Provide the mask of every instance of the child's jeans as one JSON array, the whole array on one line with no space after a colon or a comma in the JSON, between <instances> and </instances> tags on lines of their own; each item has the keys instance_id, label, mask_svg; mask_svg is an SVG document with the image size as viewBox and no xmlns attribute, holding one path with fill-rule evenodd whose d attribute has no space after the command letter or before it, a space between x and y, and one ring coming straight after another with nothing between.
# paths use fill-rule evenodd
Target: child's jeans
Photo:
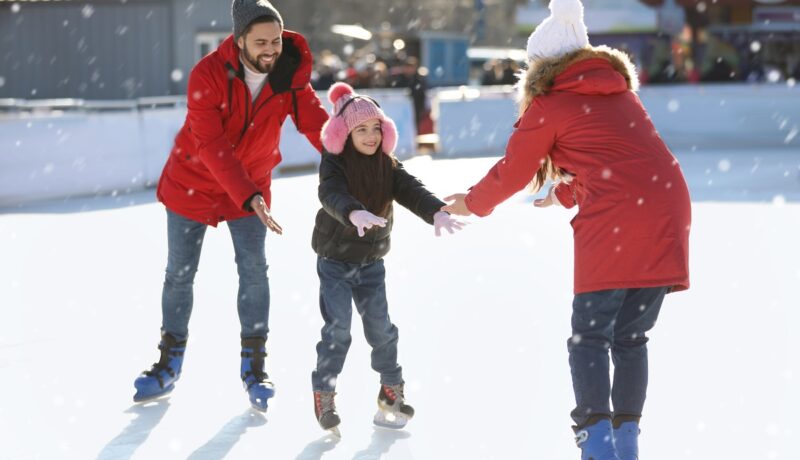
<instances>
[{"instance_id":1,"label":"child's jeans","mask_svg":"<svg viewBox=\"0 0 800 460\"><path fill-rule=\"evenodd\" d=\"M573 302L572 327L573 336L568 340L569 359L576 402L576 407L570 415L580 428L598 417L627 416L636 418L641 417L648 381L647 333L655 324L668 287L653 288L619 289L590 292L576 295ZM609 349L614 365L613 386L609 377ZM609 399L613 405L612 414Z\"/></svg>"},{"instance_id":2,"label":"child's jeans","mask_svg":"<svg viewBox=\"0 0 800 460\"><path fill-rule=\"evenodd\" d=\"M379 373L381 383L391 385L403 383L401 367L397 362L398 329L390 321L386 296L384 261L380 260L366 264L352 264L318 256L317 269L320 281L320 310L325 323L321 330L321 339L317 346L317 366L312 375L312 383L314 391L334 391L337 377L342 370L351 339L352 302L354 302L363 322L363 328L367 341L372 348L371 361L372 368Z\"/></svg>"}]
</instances>

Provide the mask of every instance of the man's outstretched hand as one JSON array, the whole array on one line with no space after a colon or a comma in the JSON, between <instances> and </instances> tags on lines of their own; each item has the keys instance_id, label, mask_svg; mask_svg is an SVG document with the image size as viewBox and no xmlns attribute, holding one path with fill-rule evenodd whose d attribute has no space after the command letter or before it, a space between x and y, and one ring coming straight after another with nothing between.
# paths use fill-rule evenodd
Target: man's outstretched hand
<instances>
[{"instance_id":1,"label":"man's outstretched hand","mask_svg":"<svg viewBox=\"0 0 800 460\"><path fill-rule=\"evenodd\" d=\"M251 200L250 204L252 208L256 213L264 225L270 230L280 235L282 234L282 228L273 218L269 209L263 199L262 195L256 195Z\"/></svg>"}]
</instances>

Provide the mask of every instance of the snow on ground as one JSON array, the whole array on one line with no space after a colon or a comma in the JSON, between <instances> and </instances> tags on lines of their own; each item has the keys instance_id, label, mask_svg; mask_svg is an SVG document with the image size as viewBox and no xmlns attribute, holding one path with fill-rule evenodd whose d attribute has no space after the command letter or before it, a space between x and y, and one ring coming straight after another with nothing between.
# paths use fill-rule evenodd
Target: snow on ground
<instances>
[{"instance_id":1,"label":"snow on ground","mask_svg":"<svg viewBox=\"0 0 800 460\"><path fill-rule=\"evenodd\" d=\"M152 191L134 195L80 199L27 207L0 216L0 459L254 458L287 459L577 459L568 415L573 403L566 352L572 283L571 211L532 208L530 196L519 194L457 235L434 238L433 229L408 212L398 210L392 251L386 261L391 316L401 330L400 357L407 382L407 396L419 413L403 432L372 428L378 384L359 322L354 322L354 340L337 391L343 439L337 443L319 429L313 415L310 378L320 326L315 259L309 242L317 207L315 174L279 178L274 183L274 213L286 234L267 237L272 296L269 368L279 390L265 417L250 411L238 377L238 322L235 305L237 279L229 235L224 225L207 233L195 290L195 306L184 372L171 398L145 405L132 405L133 379L157 357L161 286L166 259L165 216ZM800 316L796 292L800 281L800 211L799 154L789 151L681 152L680 156L694 196L691 258L692 290L669 295L651 341L651 382L641 441L643 459L797 459L800 367L796 337ZM463 190L479 178L497 158L432 159L420 156L405 165L441 196Z\"/></svg>"}]
</instances>

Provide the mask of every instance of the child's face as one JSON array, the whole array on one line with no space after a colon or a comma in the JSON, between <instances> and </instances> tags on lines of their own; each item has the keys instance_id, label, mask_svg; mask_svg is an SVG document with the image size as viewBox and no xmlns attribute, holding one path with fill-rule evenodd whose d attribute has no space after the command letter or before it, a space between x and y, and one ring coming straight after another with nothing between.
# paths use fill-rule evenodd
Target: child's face
<instances>
[{"instance_id":1,"label":"child's face","mask_svg":"<svg viewBox=\"0 0 800 460\"><path fill-rule=\"evenodd\" d=\"M365 155L373 155L380 149L382 138L381 124L379 119L375 118L366 121L356 126L351 133L353 144L358 152Z\"/></svg>"}]
</instances>

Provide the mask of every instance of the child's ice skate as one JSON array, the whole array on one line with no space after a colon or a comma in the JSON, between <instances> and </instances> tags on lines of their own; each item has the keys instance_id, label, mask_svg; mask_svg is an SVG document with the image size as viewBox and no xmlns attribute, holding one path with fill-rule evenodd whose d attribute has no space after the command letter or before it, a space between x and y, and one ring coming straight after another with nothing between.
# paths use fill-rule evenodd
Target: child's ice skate
<instances>
[{"instance_id":1,"label":"child's ice skate","mask_svg":"<svg viewBox=\"0 0 800 460\"><path fill-rule=\"evenodd\" d=\"M318 391L314 391L314 403L315 415L320 426L338 438L342 437L338 427L340 423L340 418L336 410L334 400L335 392Z\"/></svg>"},{"instance_id":2,"label":"child's ice skate","mask_svg":"<svg viewBox=\"0 0 800 460\"><path fill-rule=\"evenodd\" d=\"M396 385L381 385L378 397L378 409L373 421L375 425L392 429L402 429L414 415L414 411L413 407L405 403L404 394L404 384Z\"/></svg>"}]
</instances>

